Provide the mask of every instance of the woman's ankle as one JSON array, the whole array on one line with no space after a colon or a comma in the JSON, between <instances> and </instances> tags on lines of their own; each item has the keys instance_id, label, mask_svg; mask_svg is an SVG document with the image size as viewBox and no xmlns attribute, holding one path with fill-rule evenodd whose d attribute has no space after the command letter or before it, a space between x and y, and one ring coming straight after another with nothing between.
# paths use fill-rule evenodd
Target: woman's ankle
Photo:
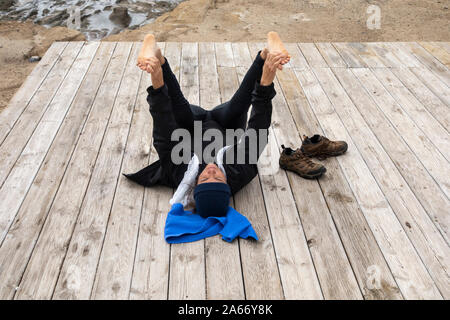
<instances>
[{"instance_id":1,"label":"woman's ankle","mask_svg":"<svg viewBox=\"0 0 450 320\"><path fill-rule=\"evenodd\" d=\"M165 67L168 66L168 62L166 58L163 56L160 58L161 66L161 67Z\"/></svg>"},{"instance_id":2,"label":"woman's ankle","mask_svg":"<svg viewBox=\"0 0 450 320\"><path fill-rule=\"evenodd\" d=\"M256 63L261 66L263 66L265 62L265 61L261 56L261 54L262 50L259 50L257 55L254 61Z\"/></svg>"}]
</instances>

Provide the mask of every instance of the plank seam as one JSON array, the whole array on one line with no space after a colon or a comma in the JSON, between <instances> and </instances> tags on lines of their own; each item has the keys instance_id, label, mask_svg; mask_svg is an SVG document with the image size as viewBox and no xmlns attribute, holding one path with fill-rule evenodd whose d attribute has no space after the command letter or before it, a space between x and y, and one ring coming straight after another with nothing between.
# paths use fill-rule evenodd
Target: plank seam
<instances>
[{"instance_id":1,"label":"plank seam","mask_svg":"<svg viewBox=\"0 0 450 320\"><path fill-rule=\"evenodd\" d=\"M130 111L131 113L127 134L127 138L123 150L121 164L120 164L116 180L113 198L112 199L107 220L106 218L105 230L99 252L96 266L95 271L95 275L91 287L90 293L89 295L91 300L94 292L93 290L97 280L98 272L99 265L103 250L104 245L108 230L109 220L110 222L111 213L114 207L116 196L122 169L125 156L125 152L127 148L128 144L129 135L131 130L131 126L133 119L135 115L134 111L136 107L138 94L139 94L140 83L142 80L142 76L143 72L141 71L138 85L136 91L136 95L134 99L133 107L133 111Z\"/></svg>"},{"instance_id":2,"label":"plank seam","mask_svg":"<svg viewBox=\"0 0 450 320\"><path fill-rule=\"evenodd\" d=\"M349 265L352 271L352 273L360 291L362 297L364 298L364 295L360 287L353 267L348 257L347 250L346 250L340 234L332 215L330 211L330 208L327 201L319 180L320 179L316 179L319 187L322 192L322 197L328 209L328 213L331 218L333 223L333 227L336 231L340 240L341 245L340 245L343 249ZM286 172L287 178L297 211L297 214L301 223L301 227L303 228L303 232L305 236L305 242L307 236L305 231L303 227L302 218L299 211L297 202L294 195L292 190L293 188L288 172ZM291 109L288 104L283 88L277 76L277 82L281 90L282 95L285 102L290 115L292 119L294 119ZM308 245L308 249L316 272L316 276L320 284L320 278L318 274L316 264L315 266L314 260L310 251L310 247ZM296 122L293 120L295 127L297 130L297 134L300 135ZM320 285L322 296L325 297L322 287L322 285ZM278 144L280 144L275 133L274 134ZM309 69L310 67L309 62L307 62ZM300 46L299 48L301 53ZM301 141L302 140L300 136Z\"/></svg>"},{"instance_id":3,"label":"plank seam","mask_svg":"<svg viewBox=\"0 0 450 320\"><path fill-rule=\"evenodd\" d=\"M82 81L80 81L79 85L76 89L76 92L70 102L69 106L63 116L57 130L52 138L50 143L46 151L38 168L35 173L31 182L27 187L26 191L22 197L20 206L17 209L9 224L4 232L4 236L0 239L2 244L6 236L23 204L35 179L39 172L44 162L53 143L56 138L65 119L70 110L82 84L92 64L93 56L88 66L86 69L86 72L83 74ZM30 135L26 145L24 147L16 160L10 170L0 189L2 188L17 163L21 157L23 151L27 147L30 140L33 136L36 130L41 122L40 120L33 131L34 132ZM43 118L47 112L48 108L47 108L41 119ZM94 54L94 56L98 50L99 46L98 46ZM83 48L81 48L79 52L81 52ZM50 106L51 102L47 105ZM62 80L60 87L63 82ZM59 91L60 86L57 90Z\"/></svg>"},{"instance_id":4,"label":"plank seam","mask_svg":"<svg viewBox=\"0 0 450 320\"><path fill-rule=\"evenodd\" d=\"M30 139L41 122L42 118L44 117L54 98L56 96L60 89L62 84L66 78L78 56L84 46L84 44L80 48L77 54L74 58L70 66L67 70L57 88L47 104L46 105L39 120L36 123L31 133L28 138L27 142L23 147L20 152L17 156L16 159L11 167L8 172L4 179L0 184L0 189L1 189L11 173L11 172L15 166L23 151L26 147ZM7 139L5 138L4 142ZM8 134L9 137L9 134L11 131Z\"/></svg>"},{"instance_id":5,"label":"plank seam","mask_svg":"<svg viewBox=\"0 0 450 320\"><path fill-rule=\"evenodd\" d=\"M450 200L449 197L444 190L443 190L441 185L436 179L429 171L427 167L427 166L424 165L422 160L416 155L412 149L412 147L404 140L403 136L398 130L396 126L391 120L389 117L379 105L378 103L372 96L369 92L369 89L364 85L356 74L352 71L353 76L354 76L365 90L367 94L382 113L387 121L388 121L397 134L403 141L411 152L417 159L435 182L439 187L444 195ZM398 104L395 99L395 102L398 106ZM387 91L386 89L383 90ZM369 71L372 73L370 70Z\"/></svg>"},{"instance_id":6,"label":"plank seam","mask_svg":"<svg viewBox=\"0 0 450 320\"><path fill-rule=\"evenodd\" d=\"M383 190L380 185L378 181L373 174L366 160L362 155L358 147L351 136L346 126L344 125L340 116L336 111L332 102L331 102L327 92L323 88L322 84L318 79L314 72L312 72L315 78L320 85L322 92L324 92L331 106L333 106L334 114L336 114L340 122L350 138L353 142L353 144L364 163L371 175L373 179L376 183L379 190L383 195L385 200L405 234L409 242L422 263L422 265L442 297L442 294L435 282L423 260L421 256L418 252L414 244L411 240L408 234L391 205ZM401 292L401 287L399 287L399 288ZM384 255L383 251L381 251L383 254ZM365 68L368 69L370 68Z\"/></svg>"},{"instance_id":7,"label":"plank seam","mask_svg":"<svg viewBox=\"0 0 450 320\"><path fill-rule=\"evenodd\" d=\"M422 67L426 69L436 76L437 79L444 85L448 88L448 84L443 81L440 76L436 72L436 70L434 70L428 66L411 50L405 47L405 42L398 42L397 45L401 48L399 49L408 52L406 53L413 56L419 63ZM445 68L447 72L449 71L447 67L443 65L442 64L442 63L433 56L434 60L435 60ZM422 48L424 48L417 43L418 42L411 42L416 44Z\"/></svg>"},{"instance_id":8,"label":"plank seam","mask_svg":"<svg viewBox=\"0 0 450 320\"><path fill-rule=\"evenodd\" d=\"M351 190L357 204L363 214L363 216L373 235L373 231L369 222L368 222L363 210L361 204L355 194L355 192L348 180L348 178L343 169L341 164L338 160L337 162L339 167L342 173L344 178L345 178L350 189ZM392 273L391 267L387 261L385 257L385 255L383 251L379 246L379 244L377 240L376 242L376 237L374 236L376 243L379 248L382 255L386 262L386 264L390 271L393 276L393 278L398 288L403 297L403 295L395 277L393 271ZM305 97L321 129L323 133L324 132L322 124L319 121L316 114L311 106L311 102L309 98L308 98L305 93ZM323 92L322 84L318 81L321 87L321 88ZM302 84L298 81L303 90L304 90ZM317 79L314 73L312 72L311 72L314 76ZM357 152L360 154L359 150L357 148ZM344 127L347 132L347 129L344 125ZM360 156L363 160L365 162L361 155ZM328 95L327 98L329 100ZM385 197L383 193L384 199Z\"/></svg>"},{"instance_id":9,"label":"plank seam","mask_svg":"<svg viewBox=\"0 0 450 320\"><path fill-rule=\"evenodd\" d=\"M126 62L123 69L121 79L119 84L118 89L115 94L114 102L109 115L107 124L106 124L102 139L92 169L86 188L83 195L80 207L78 210L77 216L74 224L72 228L71 235L66 244L70 244L79 216L85 200L86 194L90 186L92 177L93 169L96 166L99 154L99 152L104 141L110 119L113 112L119 90L122 83L123 76L126 69ZM55 292L56 287L59 280L62 269L67 255L68 247L59 267L58 275L51 295L52 300ZM128 60L130 56L131 50L131 46L128 55ZM52 209L50 208L49 212Z\"/></svg>"},{"instance_id":10,"label":"plank seam","mask_svg":"<svg viewBox=\"0 0 450 320\"><path fill-rule=\"evenodd\" d=\"M39 90L50 72L52 71L54 67L61 58L62 53L63 53L67 46L68 46L69 42L66 42L65 46L63 47L52 64L52 65L46 73L42 80L36 89L30 97L27 102L26 105L14 121L13 125L9 125L9 129L7 134L5 136L0 142L0 147L3 143L7 138L17 122L20 118L23 113L27 110L29 105L33 98ZM17 94L22 88L22 87L25 83L24 81L21 86L16 92ZM13 96L14 97L10 99L12 100L15 97ZM7 107L8 108L9 106L9 102ZM37 66L35 66L34 70Z\"/></svg>"},{"instance_id":11,"label":"plank seam","mask_svg":"<svg viewBox=\"0 0 450 320\"><path fill-rule=\"evenodd\" d=\"M131 291L133 283L133 279L134 271L136 263L138 248L140 232L140 228L142 220L142 216L144 209L144 205L146 196L145 187L143 189L143 193L140 212L139 219L137 227L137 232L135 242L135 244L133 262L132 268L130 276L130 284L128 290L128 300L130 299ZM152 153L153 153L151 146L153 142L153 134L151 131L149 140L150 144L149 153L147 159L147 165L150 165L150 161ZM163 54L164 55L166 43L164 41L164 46L161 50ZM141 78L140 82L141 81L143 81L144 76L147 76L144 74ZM137 45L139 44L134 44Z\"/></svg>"},{"instance_id":12,"label":"plank seam","mask_svg":"<svg viewBox=\"0 0 450 320\"><path fill-rule=\"evenodd\" d=\"M433 277L428 269L428 267L423 260L422 256L419 253L414 243L411 239L408 233L395 210L393 209L389 200L386 196L384 191L379 182L375 177L370 169L369 164L368 166L366 159L362 155L357 145L354 141L353 144L358 151L366 166L369 170L379 189L384 196L385 200L386 200L400 225L413 248L423 265L428 274L435 285L435 286L442 297L442 293L438 286L437 286ZM323 89L322 84L318 81L322 87L322 91L326 94L328 99L333 107L335 113L339 119L346 131L350 138L351 136L349 132L347 128L344 124L338 112L334 108L334 106L329 97L327 92ZM425 212L426 212L421 203L417 198L410 188L408 183L403 177L397 167L397 171L402 178L411 193L415 197L417 201ZM372 130L368 127L375 139L379 142ZM387 153L383 148L383 152L387 154L390 159L390 157ZM433 226L435 225L431 220ZM317 80L317 76L314 74ZM426 216L430 218L428 214ZM439 230L438 228L435 229Z\"/></svg>"},{"instance_id":13,"label":"plank seam","mask_svg":"<svg viewBox=\"0 0 450 320\"><path fill-rule=\"evenodd\" d=\"M446 238L442 232L443 232L439 226L435 224L432 218L429 214L422 202L417 196L413 189L412 190L411 183L406 178L402 172L399 168L391 155L381 142L380 138L375 133L367 122L367 121L363 114L361 114L355 102L348 92L334 72L332 67L332 71L336 79L339 83L348 97L355 107L356 110L361 116L364 120L367 126L381 146L383 150L392 162L405 183L406 183L409 189L419 202L424 210L427 214L429 218L439 231L441 235L445 241ZM417 157L411 150L406 142L404 142L400 134L395 130L393 125L389 125L393 130L395 134L401 138L409 152L418 162L427 173L428 176L432 179L435 184L440 190L442 195L447 198L445 194L441 189L439 185L433 178ZM365 91L366 89L362 84L357 77L353 75L353 76L360 84ZM370 96L369 93L365 95L374 101ZM386 116L385 122L386 121L390 124ZM374 102L374 106L378 105Z\"/></svg>"},{"instance_id":14,"label":"plank seam","mask_svg":"<svg viewBox=\"0 0 450 320\"><path fill-rule=\"evenodd\" d=\"M441 156L449 162L449 160L442 152L439 147L435 145L434 139L427 134L417 122L417 120L411 116L409 112L405 109L403 105L394 95L388 88L380 78L373 72L372 68L368 68L371 73L383 86L386 92L390 93L389 94L396 103L407 116L416 126L431 143ZM434 119L434 118L423 105L408 88L406 88L412 95L416 101L418 103L422 106L425 112ZM403 84L403 83L392 71L391 73L394 77ZM438 126L446 131L437 120L436 126Z\"/></svg>"},{"instance_id":15,"label":"plank seam","mask_svg":"<svg viewBox=\"0 0 450 320\"><path fill-rule=\"evenodd\" d=\"M80 134L76 141L73 149L65 167L63 174L57 188L54 196L51 201L51 203L43 220L42 225L39 229L39 231L33 246L27 259L25 265L24 270L21 275L17 283L20 284L24 275L30 260L34 252L34 249L39 239L48 217L52 207L55 199L60 189L61 184L65 175L70 164L81 136ZM83 132L86 124L87 123L94 105L95 97L92 101L89 111L84 121L80 132ZM106 66L103 73L102 80L106 72L108 66ZM98 92L101 85L99 85L95 94L96 97ZM113 53L111 53L109 61L110 61ZM15 293L13 297L14 299ZM3 242L0 245L1 248L1 245Z\"/></svg>"}]
</instances>

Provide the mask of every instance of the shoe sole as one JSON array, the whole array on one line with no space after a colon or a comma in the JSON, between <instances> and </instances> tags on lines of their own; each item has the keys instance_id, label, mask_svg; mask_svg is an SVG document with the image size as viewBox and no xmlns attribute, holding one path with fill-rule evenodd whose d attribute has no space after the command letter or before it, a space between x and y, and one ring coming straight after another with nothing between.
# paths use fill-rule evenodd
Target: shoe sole
<instances>
[{"instance_id":1,"label":"shoe sole","mask_svg":"<svg viewBox=\"0 0 450 320\"><path fill-rule=\"evenodd\" d=\"M297 174L303 178L308 179L315 179L320 177L326 172L326 168L324 167L319 172L312 174L299 173L299 172L293 170L286 167L282 165L280 165L280 168L284 169L284 170L293 172Z\"/></svg>"}]
</instances>

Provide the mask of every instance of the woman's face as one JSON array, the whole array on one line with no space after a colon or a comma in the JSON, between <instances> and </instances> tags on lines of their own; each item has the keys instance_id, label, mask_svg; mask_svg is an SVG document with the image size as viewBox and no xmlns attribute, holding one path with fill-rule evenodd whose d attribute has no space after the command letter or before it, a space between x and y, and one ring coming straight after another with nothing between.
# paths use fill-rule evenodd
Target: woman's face
<instances>
[{"instance_id":1,"label":"woman's face","mask_svg":"<svg viewBox=\"0 0 450 320\"><path fill-rule=\"evenodd\" d=\"M208 183L214 182L217 183L226 183L226 178L224 174L219 168L216 164L208 164L202 172L200 173L197 184Z\"/></svg>"}]
</instances>

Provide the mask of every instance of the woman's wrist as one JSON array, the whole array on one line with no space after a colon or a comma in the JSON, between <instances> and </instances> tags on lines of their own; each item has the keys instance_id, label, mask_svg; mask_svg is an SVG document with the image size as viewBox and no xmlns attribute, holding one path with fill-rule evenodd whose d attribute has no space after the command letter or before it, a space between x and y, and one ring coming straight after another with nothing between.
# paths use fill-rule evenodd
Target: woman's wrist
<instances>
[{"instance_id":1,"label":"woman's wrist","mask_svg":"<svg viewBox=\"0 0 450 320\"><path fill-rule=\"evenodd\" d=\"M262 77L260 81L260 85L263 86L268 86L272 84L273 80L272 80L268 78Z\"/></svg>"}]
</instances>

